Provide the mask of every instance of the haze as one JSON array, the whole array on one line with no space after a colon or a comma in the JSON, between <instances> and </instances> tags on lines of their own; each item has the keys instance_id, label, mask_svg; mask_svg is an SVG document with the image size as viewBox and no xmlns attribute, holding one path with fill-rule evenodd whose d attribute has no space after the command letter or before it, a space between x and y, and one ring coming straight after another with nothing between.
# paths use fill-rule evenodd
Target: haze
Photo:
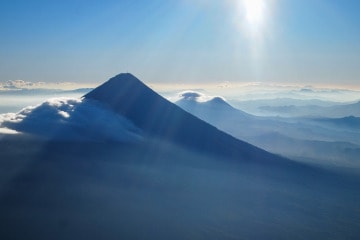
<instances>
[{"instance_id":1,"label":"haze","mask_svg":"<svg viewBox=\"0 0 360 240\"><path fill-rule=\"evenodd\" d=\"M224 1L206 0L145 1L141 0L129 1L82 1L21 1L1 1L0 30L0 81L23 79L27 81L99 83L120 72L132 72L148 83L158 82L165 83L211 83L224 81L237 82L250 82L312 84L351 86L358 85L360 61L360 18L358 14L360 7L359 1L323 0L314 1L310 0L295 1L273 0L228 0Z\"/></svg>"}]
</instances>

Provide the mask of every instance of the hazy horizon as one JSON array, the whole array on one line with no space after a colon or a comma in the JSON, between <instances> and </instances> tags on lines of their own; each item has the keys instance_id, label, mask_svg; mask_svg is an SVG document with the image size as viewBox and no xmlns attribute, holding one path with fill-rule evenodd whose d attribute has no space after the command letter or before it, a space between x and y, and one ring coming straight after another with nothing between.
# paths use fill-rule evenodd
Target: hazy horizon
<instances>
[{"instance_id":1,"label":"hazy horizon","mask_svg":"<svg viewBox=\"0 0 360 240\"><path fill-rule=\"evenodd\" d=\"M315 1L309 0L295 1L273 0L182 0L168 1L164 0L146 1L142 0L104 1L67 1L56 2L39 0L29 1L1 1L0 31L2 36L0 40L0 82L19 79L35 82L57 82L100 83L120 72L131 72L148 83L198 83L214 83L226 81L234 83L263 82L267 84L278 83L313 85L359 86L360 69L360 19L358 12L360 5L359 1L321 0Z\"/></svg>"}]
</instances>

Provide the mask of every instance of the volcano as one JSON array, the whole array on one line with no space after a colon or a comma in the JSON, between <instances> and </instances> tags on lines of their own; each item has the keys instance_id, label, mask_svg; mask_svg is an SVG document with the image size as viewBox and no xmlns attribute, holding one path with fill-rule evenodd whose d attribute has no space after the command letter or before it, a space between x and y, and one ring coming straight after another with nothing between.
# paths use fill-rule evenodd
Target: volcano
<instances>
[{"instance_id":1,"label":"volcano","mask_svg":"<svg viewBox=\"0 0 360 240\"><path fill-rule=\"evenodd\" d=\"M85 99L94 100L100 102L119 114L130 120L148 136L157 138L177 144L179 144L187 148L211 154L215 154L231 158L250 160L271 160L280 159L280 157L276 156L254 146L235 138L232 136L223 132L211 125L187 112L164 98L148 87L136 77L129 73L126 73L117 75L84 96Z\"/></svg>"}]
</instances>

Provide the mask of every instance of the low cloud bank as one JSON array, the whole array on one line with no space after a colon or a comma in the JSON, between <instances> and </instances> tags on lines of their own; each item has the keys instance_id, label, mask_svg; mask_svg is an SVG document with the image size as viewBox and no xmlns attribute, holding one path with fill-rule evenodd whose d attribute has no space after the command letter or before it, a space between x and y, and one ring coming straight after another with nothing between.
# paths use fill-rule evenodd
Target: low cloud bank
<instances>
[{"instance_id":1,"label":"low cloud bank","mask_svg":"<svg viewBox=\"0 0 360 240\"><path fill-rule=\"evenodd\" d=\"M22 80L9 80L5 82L0 82L0 93L18 91L18 92L26 90L51 90L53 91L58 90L56 91L65 90L74 90L86 88L91 89L95 86L92 84L83 83L65 82L33 82Z\"/></svg>"},{"instance_id":2,"label":"low cloud bank","mask_svg":"<svg viewBox=\"0 0 360 240\"><path fill-rule=\"evenodd\" d=\"M0 114L0 128L2 133L12 133L19 132L39 136L48 139L75 140L106 141L136 141L141 139L141 131L129 120L115 113L98 102L74 98L54 98L46 101L39 105L27 107L16 113Z\"/></svg>"}]
</instances>

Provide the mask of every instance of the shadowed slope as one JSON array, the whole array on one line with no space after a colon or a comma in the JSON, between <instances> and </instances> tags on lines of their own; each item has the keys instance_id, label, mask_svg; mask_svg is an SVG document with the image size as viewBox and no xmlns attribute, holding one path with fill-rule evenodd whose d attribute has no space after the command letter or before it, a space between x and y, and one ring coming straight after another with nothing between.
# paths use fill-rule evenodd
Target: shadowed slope
<instances>
[{"instance_id":1,"label":"shadowed slope","mask_svg":"<svg viewBox=\"0 0 360 240\"><path fill-rule=\"evenodd\" d=\"M130 120L147 134L151 136L170 141L196 150L205 151L209 153L230 157L240 158L249 160L262 159L277 159L278 157L256 147L235 138L221 131L183 110L179 107L165 99L152 90L131 74L120 74L114 77L84 96L87 99L94 99L107 105L118 113L124 116Z\"/></svg>"}]
</instances>

